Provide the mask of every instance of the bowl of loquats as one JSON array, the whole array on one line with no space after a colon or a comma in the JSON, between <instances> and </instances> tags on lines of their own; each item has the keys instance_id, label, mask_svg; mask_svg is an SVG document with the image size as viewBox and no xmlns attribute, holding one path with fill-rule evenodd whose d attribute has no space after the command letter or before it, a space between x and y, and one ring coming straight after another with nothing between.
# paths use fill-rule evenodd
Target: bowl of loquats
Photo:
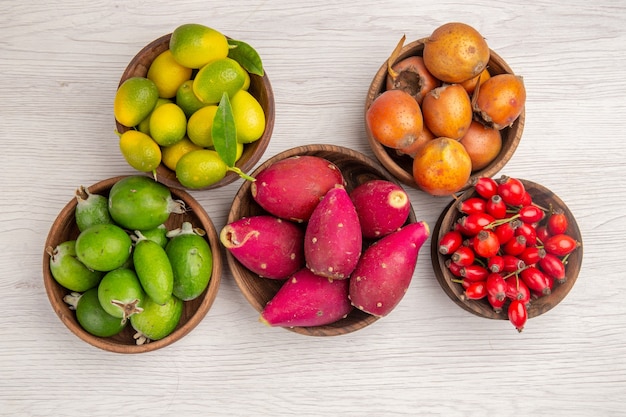
<instances>
[{"instance_id":1,"label":"bowl of loquats","mask_svg":"<svg viewBox=\"0 0 626 417\"><path fill-rule=\"evenodd\" d=\"M496 52L490 49L483 37L471 26L461 23L448 23L439 27L428 37L404 44L404 37L375 75L368 90L365 105L365 124L369 143L377 159L402 183L433 195L446 196L466 188L478 177L492 177L503 168L513 155L521 139L525 120L524 108L526 96L523 81ZM473 46L474 54L465 53L467 45Z\"/></svg>"},{"instance_id":2,"label":"bowl of loquats","mask_svg":"<svg viewBox=\"0 0 626 417\"><path fill-rule=\"evenodd\" d=\"M437 280L448 297L464 310L483 318L509 320L521 332L527 320L547 312L564 300L576 282L582 265L583 249L581 232L571 211L557 195L542 185L531 181L503 176L497 179L483 177L453 200L441 214L434 229L431 244L431 260Z\"/></svg>"},{"instance_id":3,"label":"bowl of loquats","mask_svg":"<svg viewBox=\"0 0 626 417\"><path fill-rule=\"evenodd\" d=\"M247 43L229 38L216 30L199 24L184 24L167 34L149 43L133 57L124 71L119 82L114 104L115 121L122 155L131 166L139 171L152 173L158 180L170 187L185 189L214 189L234 182L255 166L265 152L272 134L275 117L274 95L270 81L256 50Z\"/></svg>"},{"instance_id":4,"label":"bowl of loquats","mask_svg":"<svg viewBox=\"0 0 626 417\"><path fill-rule=\"evenodd\" d=\"M408 289L420 248L429 235L428 225L417 220L407 194L395 179L374 160L356 151L338 146L316 144L296 147L282 152L267 160L254 171L255 182L245 181L234 198L227 221L220 234L220 241L226 249L227 261L236 283L244 297L259 314L259 321L269 326L311 336L333 336L346 334L365 328L391 312L398 304ZM386 218L374 220L375 216L366 214L368 206Z\"/></svg>"},{"instance_id":5,"label":"bowl of loquats","mask_svg":"<svg viewBox=\"0 0 626 417\"><path fill-rule=\"evenodd\" d=\"M199 203L184 190L168 187L144 175L112 177L87 187L79 186L74 197L63 208L53 223L46 240L43 258L43 277L47 295L54 311L65 326L84 342L104 350L123 354L142 353L157 350L178 341L192 331L207 314L217 294L222 274L222 264L218 237L211 219ZM196 273L185 272L185 265L196 265Z\"/></svg>"}]
</instances>

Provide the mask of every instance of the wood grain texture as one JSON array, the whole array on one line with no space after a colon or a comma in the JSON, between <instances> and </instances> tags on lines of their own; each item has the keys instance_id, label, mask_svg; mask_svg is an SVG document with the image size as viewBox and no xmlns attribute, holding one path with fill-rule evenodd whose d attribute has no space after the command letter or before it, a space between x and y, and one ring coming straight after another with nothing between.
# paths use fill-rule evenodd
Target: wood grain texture
<instances>
[{"instance_id":1,"label":"wood grain texture","mask_svg":"<svg viewBox=\"0 0 626 417\"><path fill-rule=\"evenodd\" d=\"M622 138L626 125L626 53L626 5L613 0L556 2L540 1L459 2L353 1L237 0L209 3L197 0L137 2L60 0L3 1L0 16L0 109L2 154L0 213L0 416L108 416L120 412L142 416L211 415L387 416L391 415L502 416L621 416L626 408L626 312L623 270L626 141ZM133 173L119 153L111 104L125 66L144 45L184 23L199 21L256 47L270 76L276 103L275 127L263 160L297 145L317 143L345 146L373 157L364 128L363 109L369 84L403 33L411 41L428 35L436 26L449 21L462 21L477 27L492 48L524 79L528 94L523 138L502 173L540 183L558 195L575 215L586 247L577 283L558 307L530 320L521 335L506 321L481 319L456 306L441 289L432 270L428 248L422 249L410 290L392 314L356 332L331 338L313 338L259 324L257 311L244 299L227 268L211 310L193 331L173 345L141 355L122 355L103 351L78 340L56 316L47 299L41 271L45 239L53 221L79 185L90 185L106 178ZM220 189L190 192L203 205L219 231L225 223L240 180ZM407 188L417 218L433 225L449 201Z\"/></svg>"}]
</instances>

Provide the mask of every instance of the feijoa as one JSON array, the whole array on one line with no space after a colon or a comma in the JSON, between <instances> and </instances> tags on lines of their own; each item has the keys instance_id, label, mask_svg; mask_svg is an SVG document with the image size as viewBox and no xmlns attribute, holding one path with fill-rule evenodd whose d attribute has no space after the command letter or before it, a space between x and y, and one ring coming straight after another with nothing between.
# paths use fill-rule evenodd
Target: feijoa
<instances>
[{"instance_id":1,"label":"feijoa","mask_svg":"<svg viewBox=\"0 0 626 417\"><path fill-rule=\"evenodd\" d=\"M76 240L70 240L59 244L55 248L49 247L46 250L50 257L49 265L51 274L58 283L71 291L82 292L97 286L104 274L103 272L90 269L77 258L76 253Z\"/></svg>"},{"instance_id":2,"label":"feijoa","mask_svg":"<svg viewBox=\"0 0 626 417\"><path fill-rule=\"evenodd\" d=\"M191 300L198 297L207 287L212 274L213 261L211 248L203 236L206 233L200 229L194 229L190 222L184 222L180 229L171 230L168 234L170 240L165 249L173 269L174 277L174 283L173 294L179 298L185 301Z\"/></svg>"},{"instance_id":3,"label":"feijoa","mask_svg":"<svg viewBox=\"0 0 626 417\"><path fill-rule=\"evenodd\" d=\"M98 288L94 287L81 294L74 292L64 297L64 301L66 302L76 310L76 317L79 323L84 330L93 335L101 337L110 337L116 335L124 329L125 325L120 318L108 314L102 307L98 298Z\"/></svg>"},{"instance_id":4,"label":"feijoa","mask_svg":"<svg viewBox=\"0 0 626 417\"><path fill-rule=\"evenodd\" d=\"M108 208L111 216L118 225L130 230L146 230L155 228L164 223L168 218L170 213L184 213L185 207L183 202L172 198L170 190L164 185L146 176L135 175L123 178L112 186L108 199Z\"/></svg>"},{"instance_id":5,"label":"feijoa","mask_svg":"<svg viewBox=\"0 0 626 417\"><path fill-rule=\"evenodd\" d=\"M164 248L157 243L144 237L139 231L135 231L139 239L135 245L133 253L133 262L136 274L145 292L152 300L158 304L163 305L171 298L174 284L174 279L172 267Z\"/></svg>"},{"instance_id":6,"label":"feijoa","mask_svg":"<svg viewBox=\"0 0 626 417\"><path fill-rule=\"evenodd\" d=\"M98 287L98 298L102 307L108 314L121 319L125 323L129 317L143 311L142 304L147 297L136 274L132 269L120 268L109 272L103 277Z\"/></svg>"},{"instance_id":7,"label":"feijoa","mask_svg":"<svg viewBox=\"0 0 626 417\"><path fill-rule=\"evenodd\" d=\"M183 301L173 295L164 305L159 305L150 298L146 298L143 304L143 311L139 314L131 315L130 320L131 326L139 333L134 336L138 344L145 343L145 339L156 340L162 339L172 333L176 328L182 315L183 307Z\"/></svg>"},{"instance_id":8,"label":"feijoa","mask_svg":"<svg viewBox=\"0 0 626 417\"><path fill-rule=\"evenodd\" d=\"M98 271L111 271L122 266L129 258L132 248L132 241L128 234L121 228L114 224L96 224L81 232L76 240L76 254L78 259L89 268Z\"/></svg>"},{"instance_id":9,"label":"feijoa","mask_svg":"<svg viewBox=\"0 0 626 417\"><path fill-rule=\"evenodd\" d=\"M83 231L95 224L112 224L113 220L110 215L108 209L108 201L105 196L91 193L87 188L81 186L76 191L77 204L75 210L75 217L77 226L79 231Z\"/></svg>"},{"instance_id":10,"label":"feijoa","mask_svg":"<svg viewBox=\"0 0 626 417\"><path fill-rule=\"evenodd\" d=\"M146 238L155 242L164 248L169 240L166 235L168 231L165 225L162 224L157 227L152 229L140 231L144 238ZM136 235L131 235L131 237L136 243L139 239Z\"/></svg>"}]
</instances>

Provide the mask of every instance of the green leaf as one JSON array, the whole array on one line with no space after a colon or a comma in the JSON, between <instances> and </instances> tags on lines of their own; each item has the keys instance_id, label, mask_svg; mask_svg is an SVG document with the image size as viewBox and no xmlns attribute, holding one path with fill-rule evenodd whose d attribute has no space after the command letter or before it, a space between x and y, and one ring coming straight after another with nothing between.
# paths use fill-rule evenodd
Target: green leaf
<instances>
[{"instance_id":1,"label":"green leaf","mask_svg":"<svg viewBox=\"0 0 626 417\"><path fill-rule=\"evenodd\" d=\"M227 39L230 47L228 56L236 61L247 71L252 74L262 76L264 75L264 71L261 58L255 49L250 45L242 41Z\"/></svg>"},{"instance_id":2,"label":"green leaf","mask_svg":"<svg viewBox=\"0 0 626 417\"><path fill-rule=\"evenodd\" d=\"M223 93L222 97L220 101L214 118L211 132L215 150L228 167L233 167L236 161L237 143L236 138L237 138L234 118L232 109L229 98L227 93Z\"/></svg>"}]
</instances>

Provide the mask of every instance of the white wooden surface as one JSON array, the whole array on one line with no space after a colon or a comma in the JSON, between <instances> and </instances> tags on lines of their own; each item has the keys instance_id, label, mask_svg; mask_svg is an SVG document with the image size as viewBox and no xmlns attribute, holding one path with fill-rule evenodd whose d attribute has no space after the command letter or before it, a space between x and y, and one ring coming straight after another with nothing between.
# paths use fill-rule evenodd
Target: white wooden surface
<instances>
[{"instance_id":1,"label":"white wooden surface","mask_svg":"<svg viewBox=\"0 0 626 417\"><path fill-rule=\"evenodd\" d=\"M626 414L626 279L624 275L626 119L626 5L619 0L531 1L343 1L256 0L204 1L34 1L1 0L0 5L0 131L2 191L0 201L0 416L214 415L219 416L386 416L390 415L501 416L617 416ZM47 300L41 276L44 240L55 217L78 186L132 171L118 153L111 106L117 82L126 64L143 45L183 23L201 22L254 45L262 56L276 96L276 128L266 158L298 144L326 143L346 145L373 157L365 139L362 108L369 81L403 34L411 41L428 35L436 26L449 21L463 21L476 27L516 72L524 76L528 94L524 139L503 173L541 183L556 192L575 213L584 238L584 264L577 283L564 302L545 315L531 320L520 335L508 323L479 319L458 308L440 289L432 272L428 250L424 245L409 292L395 312L362 331L334 338L315 338L262 326L226 271L216 302L204 321L186 338L162 350L142 355L115 355L83 343L62 325ZM216 191L193 193L221 229L240 182ZM448 200L408 190L418 217L433 225Z\"/></svg>"}]
</instances>

